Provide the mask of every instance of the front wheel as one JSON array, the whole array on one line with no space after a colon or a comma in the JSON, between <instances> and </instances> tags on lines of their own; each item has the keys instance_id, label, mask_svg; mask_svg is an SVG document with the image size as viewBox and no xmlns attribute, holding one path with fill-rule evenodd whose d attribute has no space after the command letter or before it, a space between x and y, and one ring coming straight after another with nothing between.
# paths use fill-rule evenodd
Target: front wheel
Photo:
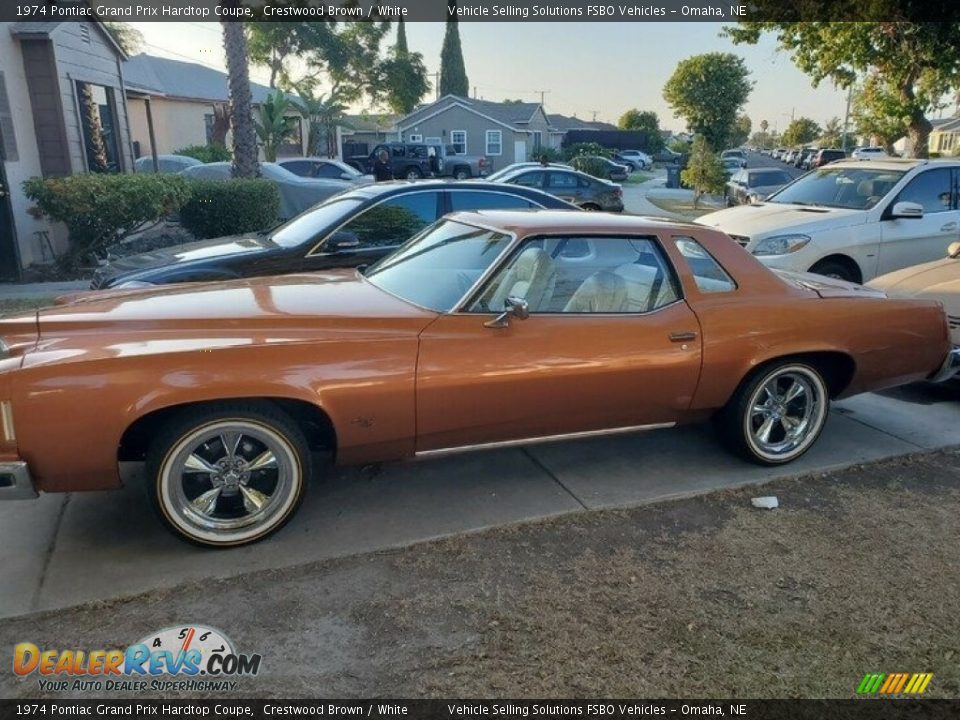
<instances>
[{"instance_id":1,"label":"front wheel","mask_svg":"<svg viewBox=\"0 0 960 720\"><path fill-rule=\"evenodd\" d=\"M194 413L182 414L162 430L148 453L147 462L148 491L153 505L167 528L186 541L208 547L227 547L248 544L262 539L276 531L292 516L302 501L311 469L309 447L299 427L285 414L277 410L242 404L226 404Z\"/></svg>"},{"instance_id":2,"label":"front wheel","mask_svg":"<svg viewBox=\"0 0 960 720\"><path fill-rule=\"evenodd\" d=\"M410 180L418 180L423 178L423 174L418 167L411 167L406 170L405 175L405 179Z\"/></svg>"},{"instance_id":3,"label":"front wheel","mask_svg":"<svg viewBox=\"0 0 960 720\"><path fill-rule=\"evenodd\" d=\"M596 212L602 211L601 210L600 206L594 203L586 203L581 205L581 209L585 211Z\"/></svg>"},{"instance_id":4,"label":"front wheel","mask_svg":"<svg viewBox=\"0 0 960 720\"><path fill-rule=\"evenodd\" d=\"M824 379L817 369L803 363L784 361L767 367L746 380L738 389L719 419L721 432L728 445L739 455L757 464L771 466L787 463L799 457L809 449L819 436L825 424L830 404L829 395Z\"/></svg>"},{"instance_id":5,"label":"front wheel","mask_svg":"<svg viewBox=\"0 0 960 720\"><path fill-rule=\"evenodd\" d=\"M464 168L458 168L454 173L454 178L457 180L464 180L470 178L471 174L469 170Z\"/></svg>"},{"instance_id":6,"label":"front wheel","mask_svg":"<svg viewBox=\"0 0 960 720\"><path fill-rule=\"evenodd\" d=\"M819 262L810 268L809 272L845 281L859 283L860 279L852 270L848 265L842 262L828 259Z\"/></svg>"}]
</instances>

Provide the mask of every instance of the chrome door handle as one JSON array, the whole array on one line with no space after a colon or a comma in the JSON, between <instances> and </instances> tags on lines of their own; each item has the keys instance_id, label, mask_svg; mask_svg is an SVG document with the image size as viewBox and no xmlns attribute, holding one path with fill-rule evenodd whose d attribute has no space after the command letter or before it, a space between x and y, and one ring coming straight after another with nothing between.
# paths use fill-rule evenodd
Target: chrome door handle
<instances>
[{"instance_id":1,"label":"chrome door handle","mask_svg":"<svg viewBox=\"0 0 960 720\"><path fill-rule=\"evenodd\" d=\"M693 331L687 331L683 332L674 332L669 335L670 342L686 342L694 340L697 338L697 333Z\"/></svg>"},{"instance_id":2,"label":"chrome door handle","mask_svg":"<svg viewBox=\"0 0 960 720\"><path fill-rule=\"evenodd\" d=\"M942 226L940 229L941 232L947 232L952 231L957 229L957 222L951 222Z\"/></svg>"}]
</instances>

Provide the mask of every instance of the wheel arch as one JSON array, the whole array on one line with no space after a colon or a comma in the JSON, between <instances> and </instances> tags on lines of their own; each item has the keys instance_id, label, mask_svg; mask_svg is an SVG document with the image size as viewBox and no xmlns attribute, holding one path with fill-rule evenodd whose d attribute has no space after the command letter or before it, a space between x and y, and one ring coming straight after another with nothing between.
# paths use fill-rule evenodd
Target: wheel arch
<instances>
[{"instance_id":1,"label":"wheel arch","mask_svg":"<svg viewBox=\"0 0 960 720\"><path fill-rule=\"evenodd\" d=\"M318 405L299 399L283 397L237 397L183 402L155 409L139 417L127 426L120 439L117 450L117 461L141 461L145 459L152 440L162 426L191 410L205 409L234 402L279 409L289 416L302 430L312 450L328 450L336 453L337 443L336 430L330 415Z\"/></svg>"},{"instance_id":2,"label":"wheel arch","mask_svg":"<svg viewBox=\"0 0 960 720\"><path fill-rule=\"evenodd\" d=\"M857 283L861 283L864 277L863 270L858 262L850 256L842 253L835 253L819 258L816 262L812 263L808 271L814 273L814 268L822 264L833 262L841 264L850 270L854 276Z\"/></svg>"},{"instance_id":3,"label":"wheel arch","mask_svg":"<svg viewBox=\"0 0 960 720\"><path fill-rule=\"evenodd\" d=\"M798 362L810 365L822 375L826 383L831 399L842 397L844 392L850 387L857 370L855 359L848 353L841 350L809 350L776 355L766 358L752 366L743 376L731 396L754 376L764 371L775 363L790 362Z\"/></svg>"}]
</instances>

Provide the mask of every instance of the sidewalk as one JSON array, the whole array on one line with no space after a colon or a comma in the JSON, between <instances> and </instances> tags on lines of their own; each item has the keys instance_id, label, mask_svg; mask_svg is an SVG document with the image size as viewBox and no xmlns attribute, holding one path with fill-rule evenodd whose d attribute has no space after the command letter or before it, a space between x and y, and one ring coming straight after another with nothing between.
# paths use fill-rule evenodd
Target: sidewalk
<instances>
[{"instance_id":1,"label":"sidewalk","mask_svg":"<svg viewBox=\"0 0 960 720\"><path fill-rule=\"evenodd\" d=\"M15 299L26 299L52 297L89 289L91 283L87 280L80 281L45 282L37 283L0 283L0 300Z\"/></svg>"}]
</instances>

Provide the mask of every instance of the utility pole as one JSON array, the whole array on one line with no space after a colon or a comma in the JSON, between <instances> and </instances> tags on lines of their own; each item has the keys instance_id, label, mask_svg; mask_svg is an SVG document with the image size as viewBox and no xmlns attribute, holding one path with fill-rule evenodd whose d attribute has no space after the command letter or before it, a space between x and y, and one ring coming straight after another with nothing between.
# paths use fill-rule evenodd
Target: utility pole
<instances>
[{"instance_id":1,"label":"utility pole","mask_svg":"<svg viewBox=\"0 0 960 720\"><path fill-rule=\"evenodd\" d=\"M842 149L845 153L847 151L848 131L850 108L852 99L853 85L851 84L848 90L843 128L842 145Z\"/></svg>"},{"instance_id":2,"label":"utility pole","mask_svg":"<svg viewBox=\"0 0 960 720\"><path fill-rule=\"evenodd\" d=\"M440 84L439 80L440 76L439 70L431 75L434 79L435 95L435 99L438 100L440 96Z\"/></svg>"},{"instance_id":3,"label":"utility pole","mask_svg":"<svg viewBox=\"0 0 960 720\"><path fill-rule=\"evenodd\" d=\"M550 92L549 90L535 90L534 93L538 93L540 96L540 105L543 106L544 104L544 95Z\"/></svg>"},{"instance_id":4,"label":"utility pole","mask_svg":"<svg viewBox=\"0 0 960 720\"><path fill-rule=\"evenodd\" d=\"M595 122L598 111L596 110L592 110L592 121Z\"/></svg>"}]
</instances>

